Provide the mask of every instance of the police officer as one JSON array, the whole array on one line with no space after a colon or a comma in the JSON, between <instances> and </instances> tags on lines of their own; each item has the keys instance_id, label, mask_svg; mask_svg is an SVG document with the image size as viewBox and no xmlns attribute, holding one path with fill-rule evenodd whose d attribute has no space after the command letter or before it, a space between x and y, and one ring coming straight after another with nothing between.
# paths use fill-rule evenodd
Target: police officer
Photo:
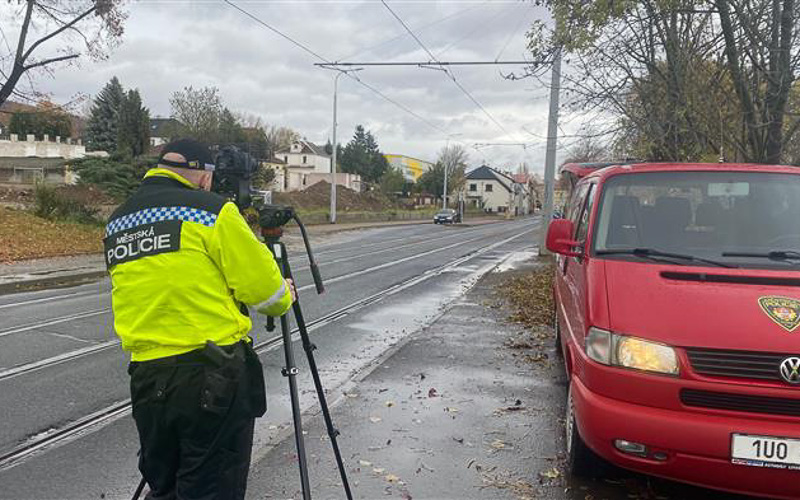
<instances>
[{"instance_id":1,"label":"police officer","mask_svg":"<svg viewBox=\"0 0 800 500\"><path fill-rule=\"evenodd\" d=\"M252 324L241 304L253 306L264 315L280 316L290 308L295 295L292 283L284 280L268 247L259 242L233 203L209 192L214 168L209 150L196 140L182 139L165 145L158 166L147 172L139 189L110 216L104 241L106 263L111 273L114 326L124 349L131 352L130 375L133 414L140 437L139 467L150 488L150 500L242 499L245 494L255 419L266 411L263 371L248 335Z\"/></svg>"}]
</instances>

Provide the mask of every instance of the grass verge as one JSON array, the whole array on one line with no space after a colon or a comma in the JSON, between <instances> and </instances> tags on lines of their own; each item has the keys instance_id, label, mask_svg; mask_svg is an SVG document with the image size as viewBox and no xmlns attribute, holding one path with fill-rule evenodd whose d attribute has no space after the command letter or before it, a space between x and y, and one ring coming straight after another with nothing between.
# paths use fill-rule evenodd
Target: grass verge
<instances>
[{"instance_id":1,"label":"grass verge","mask_svg":"<svg viewBox=\"0 0 800 500\"><path fill-rule=\"evenodd\" d=\"M56 222L43 219L22 211L0 208L0 262L6 262L26 259L74 255L101 252L103 229L95 225L89 225L67 222Z\"/></svg>"}]
</instances>

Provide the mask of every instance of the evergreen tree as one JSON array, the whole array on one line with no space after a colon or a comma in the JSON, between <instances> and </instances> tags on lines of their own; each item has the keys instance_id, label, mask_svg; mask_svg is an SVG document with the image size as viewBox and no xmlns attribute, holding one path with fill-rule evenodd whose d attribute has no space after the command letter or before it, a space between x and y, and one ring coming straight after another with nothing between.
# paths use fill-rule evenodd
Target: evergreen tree
<instances>
[{"instance_id":1,"label":"evergreen tree","mask_svg":"<svg viewBox=\"0 0 800 500\"><path fill-rule=\"evenodd\" d=\"M214 142L221 145L230 144L241 144L247 142L247 138L240 123L229 109L226 106L220 113L218 121L218 132ZM246 146L241 149L248 150Z\"/></svg>"},{"instance_id":2,"label":"evergreen tree","mask_svg":"<svg viewBox=\"0 0 800 500\"><path fill-rule=\"evenodd\" d=\"M143 106L138 90L130 90L125 96L121 104L117 124L117 148L116 152L125 157L137 157L143 154L148 150L149 144L150 121L149 110Z\"/></svg>"},{"instance_id":3,"label":"evergreen tree","mask_svg":"<svg viewBox=\"0 0 800 500\"><path fill-rule=\"evenodd\" d=\"M341 171L360 175L365 182L378 182L389 167L388 162L380 150L374 136L360 125L357 125L353 139L342 149L340 163Z\"/></svg>"},{"instance_id":4,"label":"evergreen tree","mask_svg":"<svg viewBox=\"0 0 800 500\"><path fill-rule=\"evenodd\" d=\"M124 90L117 77L113 77L109 83L104 87L95 99L87 126L86 133L87 147L91 150L100 150L115 153L117 149L119 115L122 104L126 97Z\"/></svg>"}]
</instances>

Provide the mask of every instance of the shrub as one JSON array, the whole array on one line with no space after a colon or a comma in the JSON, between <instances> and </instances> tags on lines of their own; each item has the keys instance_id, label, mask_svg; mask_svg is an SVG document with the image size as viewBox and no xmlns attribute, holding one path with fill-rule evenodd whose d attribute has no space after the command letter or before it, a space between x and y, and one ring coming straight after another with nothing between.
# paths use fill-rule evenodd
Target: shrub
<instances>
[{"instance_id":1,"label":"shrub","mask_svg":"<svg viewBox=\"0 0 800 500\"><path fill-rule=\"evenodd\" d=\"M135 189L137 189L145 172L158 161L154 158L140 157L130 160L123 160L116 158L88 157L74 162L71 166L79 176L79 184L86 185L95 185L118 200L124 199L130 196Z\"/></svg>"},{"instance_id":2,"label":"shrub","mask_svg":"<svg viewBox=\"0 0 800 500\"><path fill-rule=\"evenodd\" d=\"M67 220L82 223L98 223L97 216L99 210L86 200L71 194L68 190L47 185L43 183L38 183L35 188L34 195L35 199L34 210L34 214L40 217L51 220Z\"/></svg>"}]
</instances>

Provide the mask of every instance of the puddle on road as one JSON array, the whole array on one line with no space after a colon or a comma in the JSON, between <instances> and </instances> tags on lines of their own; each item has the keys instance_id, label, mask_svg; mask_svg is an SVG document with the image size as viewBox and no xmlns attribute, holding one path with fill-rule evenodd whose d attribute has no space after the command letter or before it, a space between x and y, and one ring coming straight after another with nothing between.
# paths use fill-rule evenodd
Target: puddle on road
<instances>
[{"instance_id":1,"label":"puddle on road","mask_svg":"<svg viewBox=\"0 0 800 500\"><path fill-rule=\"evenodd\" d=\"M532 263L539 255L538 249L531 251L523 251L515 252L502 262L494 271L499 273L517 269L523 265Z\"/></svg>"}]
</instances>

